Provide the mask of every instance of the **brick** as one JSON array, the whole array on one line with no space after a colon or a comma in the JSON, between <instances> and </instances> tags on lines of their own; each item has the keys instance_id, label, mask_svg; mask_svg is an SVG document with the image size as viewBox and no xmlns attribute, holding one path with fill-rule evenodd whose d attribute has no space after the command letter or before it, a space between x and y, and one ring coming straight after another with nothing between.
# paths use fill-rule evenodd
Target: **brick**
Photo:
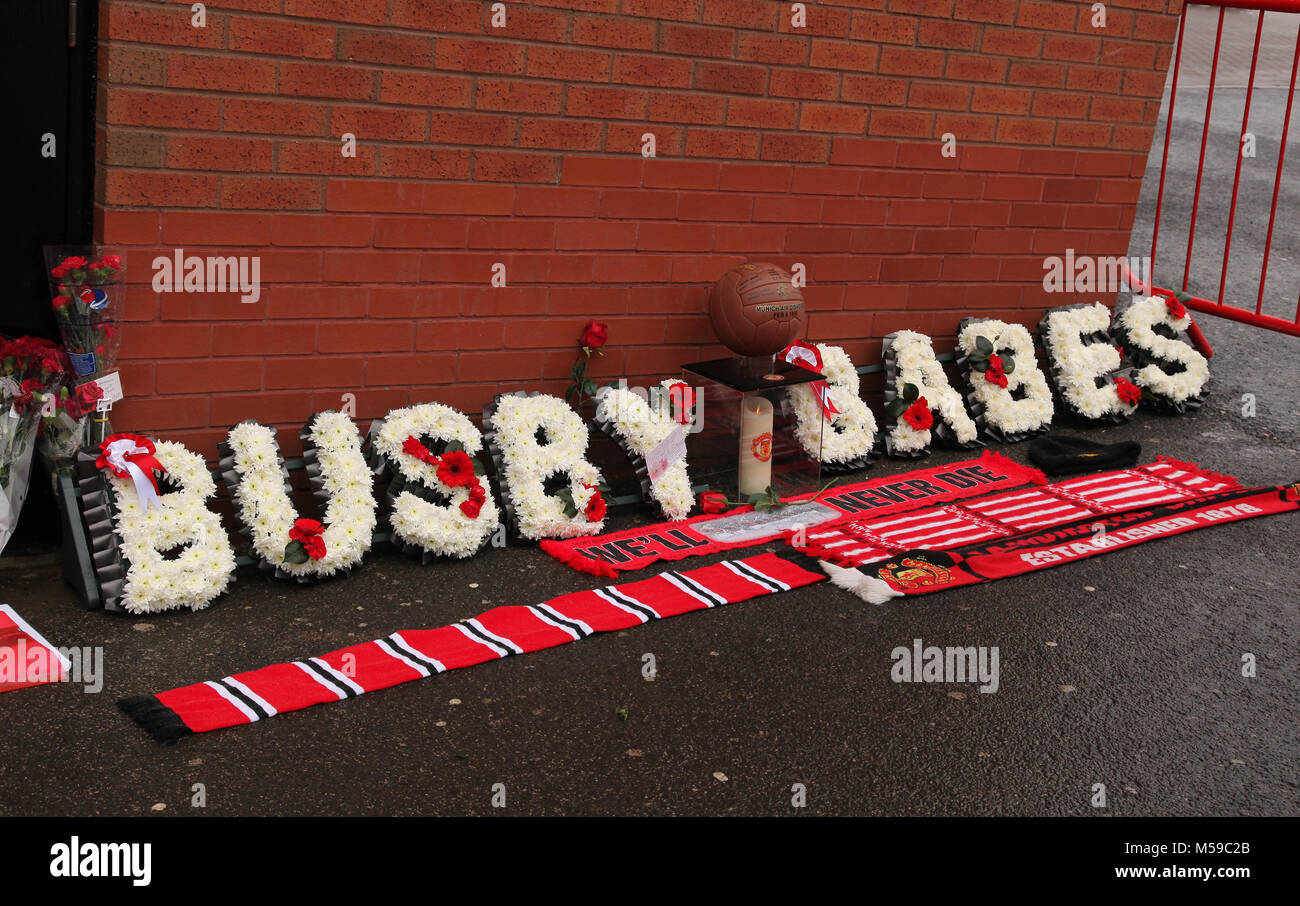
<instances>
[{"instance_id":1,"label":"brick","mask_svg":"<svg viewBox=\"0 0 1300 906\"><path fill-rule=\"evenodd\" d=\"M740 132L700 128L692 128L688 130L686 151L687 156L729 159L754 159L758 158L759 140L757 135Z\"/></svg>"},{"instance_id":2,"label":"brick","mask_svg":"<svg viewBox=\"0 0 1300 906\"><path fill-rule=\"evenodd\" d=\"M675 97L669 94L656 92L651 94L647 115L651 122L669 122L690 123L702 125L723 123L727 101L725 97L701 95L681 95Z\"/></svg>"},{"instance_id":3,"label":"brick","mask_svg":"<svg viewBox=\"0 0 1300 906\"><path fill-rule=\"evenodd\" d=\"M945 83L913 82L909 91L908 104L910 108L926 108L948 110L967 110L971 104L972 90L969 86Z\"/></svg>"},{"instance_id":4,"label":"brick","mask_svg":"<svg viewBox=\"0 0 1300 906\"><path fill-rule=\"evenodd\" d=\"M392 70L382 72L380 87L380 101L390 104L405 104L426 107L441 107L468 108L474 100L474 80L468 77L445 74Z\"/></svg>"},{"instance_id":5,"label":"brick","mask_svg":"<svg viewBox=\"0 0 1300 906\"><path fill-rule=\"evenodd\" d=\"M644 162L643 179L642 184L647 187L656 187L690 189L712 189L718 187L720 178L721 166L715 163L657 159L648 159Z\"/></svg>"},{"instance_id":6,"label":"brick","mask_svg":"<svg viewBox=\"0 0 1300 906\"><path fill-rule=\"evenodd\" d=\"M1027 89L981 86L974 87L971 99L970 110L978 112L1024 115L1028 113L1033 97L1033 92Z\"/></svg>"},{"instance_id":7,"label":"brick","mask_svg":"<svg viewBox=\"0 0 1300 906\"><path fill-rule=\"evenodd\" d=\"M685 21L695 21L699 14L697 0L623 0L621 10L624 15Z\"/></svg>"},{"instance_id":8,"label":"brick","mask_svg":"<svg viewBox=\"0 0 1300 906\"><path fill-rule=\"evenodd\" d=\"M117 128L106 131L96 147L96 161L109 166L128 168L160 169L167 166L164 134L153 130L141 131Z\"/></svg>"},{"instance_id":9,"label":"brick","mask_svg":"<svg viewBox=\"0 0 1300 906\"><path fill-rule=\"evenodd\" d=\"M687 192L681 194L676 215L677 219L683 221L748 222L751 218L753 199L746 195L737 193Z\"/></svg>"},{"instance_id":10,"label":"brick","mask_svg":"<svg viewBox=\"0 0 1300 906\"><path fill-rule=\"evenodd\" d=\"M1028 29L1046 29L1062 31L1074 31L1078 9L1075 4L1055 2L1045 2L1045 0L1021 0L1016 17L1016 25Z\"/></svg>"},{"instance_id":11,"label":"brick","mask_svg":"<svg viewBox=\"0 0 1300 906\"><path fill-rule=\"evenodd\" d=\"M380 149L377 170L378 176L406 179L466 180L470 178L472 156L470 150L421 146L409 147L384 146Z\"/></svg>"},{"instance_id":12,"label":"brick","mask_svg":"<svg viewBox=\"0 0 1300 906\"><path fill-rule=\"evenodd\" d=\"M319 328L318 348L321 353L342 353L404 351L412 349L413 337L413 324L396 322L349 321L340 323L322 322Z\"/></svg>"},{"instance_id":13,"label":"brick","mask_svg":"<svg viewBox=\"0 0 1300 906\"><path fill-rule=\"evenodd\" d=\"M1008 82L1019 85L1053 88L1063 87L1065 83L1066 67L1060 64L1048 63L1035 63L1013 62L1010 67L1007 77Z\"/></svg>"},{"instance_id":14,"label":"brick","mask_svg":"<svg viewBox=\"0 0 1300 906\"><path fill-rule=\"evenodd\" d=\"M399 285L395 286L374 286L369 289L369 317L382 318L436 318L455 317L461 313L461 289L454 286ZM427 336L424 331L425 324L417 324L416 349L436 348L421 344L421 336Z\"/></svg>"},{"instance_id":15,"label":"brick","mask_svg":"<svg viewBox=\"0 0 1300 906\"><path fill-rule=\"evenodd\" d=\"M678 54L690 57L706 57L731 59L734 39L734 32L730 29L704 27L664 22L661 26L658 50L663 53Z\"/></svg>"},{"instance_id":16,"label":"brick","mask_svg":"<svg viewBox=\"0 0 1300 906\"><path fill-rule=\"evenodd\" d=\"M617 83L663 87L688 87L691 81L692 65L690 61L686 60L645 55L615 55L611 80Z\"/></svg>"},{"instance_id":17,"label":"brick","mask_svg":"<svg viewBox=\"0 0 1300 906\"><path fill-rule=\"evenodd\" d=\"M270 217L272 243L279 246L338 247L364 247L370 243L372 235L372 219L368 216L350 216L334 214L319 214L277 213Z\"/></svg>"},{"instance_id":18,"label":"brick","mask_svg":"<svg viewBox=\"0 0 1300 906\"><path fill-rule=\"evenodd\" d=\"M593 221L562 221L555 226L555 249L560 250L627 250L636 246L637 223L613 223Z\"/></svg>"},{"instance_id":19,"label":"brick","mask_svg":"<svg viewBox=\"0 0 1300 906\"><path fill-rule=\"evenodd\" d=\"M571 157L564 160L561 182L567 185L613 186L640 186L643 166L643 160L639 158L615 158Z\"/></svg>"},{"instance_id":20,"label":"brick","mask_svg":"<svg viewBox=\"0 0 1300 906\"><path fill-rule=\"evenodd\" d=\"M737 38L736 60L795 66L807 65L810 54L810 41L806 38L789 36L742 33Z\"/></svg>"},{"instance_id":21,"label":"brick","mask_svg":"<svg viewBox=\"0 0 1300 906\"><path fill-rule=\"evenodd\" d=\"M694 86L697 90L759 95L764 93L767 79L767 72L763 67L748 65L699 62L695 64Z\"/></svg>"},{"instance_id":22,"label":"brick","mask_svg":"<svg viewBox=\"0 0 1300 906\"><path fill-rule=\"evenodd\" d=\"M1115 94L1121 90L1123 71L1116 69L1075 64L1069 67L1065 86L1070 89L1100 94Z\"/></svg>"},{"instance_id":23,"label":"brick","mask_svg":"<svg viewBox=\"0 0 1300 906\"><path fill-rule=\"evenodd\" d=\"M227 391L245 391L262 389L261 359L215 361L211 360L173 362L161 362L156 365L156 381L159 392L168 394L209 393L214 386Z\"/></svg>"},{"instance_id":24,"label":"brick","mask_svg":"<svg viewBox=\"0 0 1300 906\"><path fill-rule=\"evenodd\" d=\"M120 2L106 5L104 20L100 24L101 37L116 41L127 41L145 44L156 44L198 48L221 48L225 39L225 18L214 10L209 14L206 28L196 28L191 25L192 14L190 8L128 5Z\"/></svg>"},{"instance_id":25,"label":"brick","mask_svg":"<svg viewBox=\"0 0 1300 906\"><path fill-rule=\"evenodd\" d=\"M510 144L515 134L515 118L506 115L479 113L445 112L434 110L429 115L429 141L439 144L487 145L501 146Z\"/></svg>"},{"instance_id":26,"label":"brick","mask_svg":"<svg viewBox=\"0 0 1300 906\"><path fill-rule=\"evenodd\" d=\"M799 106L797 102L766 99L733 98L728 101L726 125L788 129L794 129L799 124Z\"/></svg>"},{"instance_id":27,"label":"brick","mask_svg":"<svg viewBox=\"0 0 1300 906\"><path fill-rule=\"evenodd\" d=\"M107 244L132 244L155 243L161 240L161 217L158 212L117 210L96 206L94 212L94 234Z\"/></svg>"},{"instance_id":28,"label":"brick","mask_svg":"<svg viewBox=\"0 0 1300 906\"><path fill-rule=\"evenodd\" d=\"M222 177L221 192L221 207L226 208L267 209L305 209L320 208L323 198L322 188L318 180L304 178L226 175Z\"/></svg>"},{"instance_id":29,"label":"brick","mask_svg":"<svg viewBox=\"0 0 1300 906\"><path fill-rule=\"evenodd\" d=\"M1050 59L1063 60L1072 62L1093 63L1098 61L1102 43L1100 38L1077 35L1049 35L1043 38L1042 57Z\"/></svg>"},{"instance_id":30,"label":"brick","mask_svg":"<svg viewBox=\"0 0 1300 906\"><path fill-rule=\"evenodd\" d=\"M955 0L952 17L961 20L969 20L989 23L1012 24L1015 18L1016 0Z\"/></svg>"},{"instance_id":31,"label":"brick","mask_svg":"<svg viewBox=\"0 0 1300 906\"><path fill-rule=\"evenodd\" d=\"M110 124L205 130L214 130L220 127L221 101L214 97L198 96L112 88L107 93L106 122Z\"/></svg>"},{"instance_id":32,"label":"brick","mask_svg":"<svg viewBox=\"0 0 1300 906\"><path fill-rule=\"evenodd\" d=\"M881 109L872 111L868 130L871 135L903 136L910 137L928 137L931 133L933 114Z\"/></svg>"},{"instance_id":33,"label":"brick","mask_svg":"<svg viewBox=\"0 0 1300 906\"><path fill-rule=\"evenodd\" d=\"M1015 148L973 145L959 147L959 158L961 170L1004 172L1016 172L1020 170L1021 158L1021 151Z\"/></svg>"},{"instance_id":34,"label":"brick","mask_svg":"<svg viewBox=\"0 0 1300 906\"><path fill-rule=\"evenodd\" d=\"M429 185L424 187L423 209L425 213L500 215L510 214L513 210L516 191L513 186L483 185Z\"/></svg>"},{"instance_id":35,"label":"brick","mask_svg":"<svg viewBox=\"0 0 1300 906\"><path fill-rule=\"evenodd\" d=\"M906 101L909 82L905 79L870 75L844 74L841 92L841 100L885 106L902 106Z\"/></svg>"},{"instance_id":36,"label":"brick","mask_svg":"<svg viewBox=\"0 0 1300 906\"><path fill-rule=\"evenodd\" d=\"M601 149L603 125L600 121L561 120L545 118L543 119L521 119L519 144L520 148L539 148L584 151L596 151Z\"/></svg>"},{"instance_id":37,"label":"brick","mask_svg":"<svg viewBox=\"0 0 1300 906\"><path fill-rule=\"evenodd\" d=\"M218 177L214 175L111 170L105 174L102 201L106 204L145 207L216 207L219 202Z\"/></svg>"},{"instance_id":38,"label":"brick","mask_svg":"<svg viewBox=\"0 0 1300 906\"><path fill-rule=\"evenodd\" d=\"M602 149L609 153L641 153L645 144L645 137L648 133L654 137L656 154L667 157L678 157L684 152L685 136L685 129L677 126L660 125L648 128L643 124L609 123L605 127L605 138Z\"/></svg>"},{"instance_id":39,"label":"brick","mask_svg":"<svg viewBox=\"0 0 1300 906\"><path fill-rule=\"evenodd\" d=\"M184 136L170 136L167 141L167 153L166 166L171 169L249 171L270 171L274 146L269 140L220 136L200 137Z\"/></svg>"},{"instance_id":40,"label":"brick","mask_svg":"<svg viewBox=\"0 0 1300 906\"><path fill-rule=\"evenodd\" d=\"M130 329L124 332L120 354L122 360L136 359L183 358L204 359L212 353L212 326L208 324L133 324ZM132 386L132 394L138 391Z\"/></svg>"},{"instance_id":41,"label":"brick","mask_svg":"<svg viewBox=\"0 0 1300 906\"><path fill-rule=\"evenodd\" d=\"M386 10L388 0L284 0L284 14L319 21L341 21L368 24L383 24L385 20Z\"/></svg>"},{"instance_id":42,"label":"brick","mask_svg":"<svg viewBox=\"0 0 1300 906\"><path fill-rule=\"evenodd\" d=\"M234 15L228 19L227 49L251 53L304 58L332 59L335 54L335 28L330 25L319 25L273 18Z\"/></svg>"},{"instance_id":43,"label":"brick","mask_svg":"<svg viewBox=\"0 0 1300 906\"><path fill-rule=\"evenodd\" d=\"M789 191L796 194L847 195L856 194L861 183L861 174L858 169L851 167L822 167L818 168L795 168L789 187Z\"/></svg>"},{"instance_id":44,"label":"brick","mask_svg":"<svg viewBox=\"0 0 1300 906\"><path fill-rule=\"evenodd\" d=\"M654 50L657 30L652 22L591 16L576 16L573 22L573 41L578 44L626 49Z\"/></svg>"},{"instance_id":45,"label":"brick","mask_svg":"<svg viewBox=\"0 0 1300 906\"><path fill-rule=\"evenodd\" d=\"M418 67L431 67L433 60L434 38L396 33L390 29L381 30L345 28L338 31L338 59L356 63L374 63Z\"/></svg>"},{"instance_id":46,"label":"brick","mask_svg":"<svg viewBox=\"0 0 1300 906\"><path fill-rule=\"evenodd\" d=\"M559 170L559 158L553 155L519 152L478 150L474 152L474 174L476 179L500 182L555 182Z\"/></svg>"},{"instance_id":47,"label":"brick","mask_svg":"<svg viewBox=\"0 0 1300 906\"><path fill-rule=\"evenodd\" d=\"M480 34L487 29L484 5L470 0L391 0L387 20L393 26L441 33ZM516 9L511 9L512 16Z\"/></svg>"},{"instance_id":48,"label":"brick","mask_svg":"<svg viewBox=\"0 0 1300 906\"><path fill-rule=\"evenodd\" d=\"M315 323L262 322L255 324L219 324L212 329L212 356L286 355L303 355L315 352L317 327Z\"/></svg>"},{"instance_id":49,"label":"brick","mask_svg":"<svg viewBox=\"0 0 1300 906\"><path fill-rule=\"evenodd\" d=\"M553 186L525 186L518 189L515 195L514 213L521 216L547 216L592 217L596 215L600 203L601 193L595 189L582 189Z\"/></svg>"},{"instance_id":50,"label":"brick","mask_svg":"<svg viewBox=\"0 0 1300 906\"><path fill-rule=\"evenodd\" d=\"M705 224L643 223L638 225L636 249L650 251L686 251L697 252L710 249L712 245L714 226Z\"/></svg>"},{"instance_id":51,"label":"brick","mask_svg":"<svg viewBox=\"0 0 1300 906\"><path fill-rule=\"evenodd\" d=\"M985 27L979 43L981 53L1026 58L1038 58L1042 52L1043 34L1023 29L1009 29Z\"/></svg>"},{"instance_id":52,"label":"brick","mask_svg":"<svg viewBox=\"0 0 1300 906\"><path fill-rule=\"evenodd\" d=\"M377 180L330 179L326 185L325 209L332 211L403 212L420 212L423 201L423 187L417 183Z\"/></svg>"},{"instance_id":53,"label":"brick","mask_svg":"<svg viewBox=\"0 0 1300 906\"><path fill-rule=\"evenodd\" d=\"M334 105L332 109L331 132L335 135L350 133L356 135L359 141L424 141L428 134L429 114L422 110L366 107L353 107Z\"/></svg>"},{"instance_id":54,"label":"brick","mask_svg":"<svg viewBox=\"0 0 1300 906\"><path fill-rule=\"evenodd\" d=\"M318 356L266 358L263 370L263 383L267 390L312 389L319 387L321 372L329 373L335 381L344 381L347 375L354 375L353 386L362 386L366 358L358 356ZM337 330L337 326L331 326L330 332Z\"/></svg>"},{"instance_id":55,"label":"brick","mask_svg":"<svg viewBox=\"0 0 1300 906\"><path fill-rule=\"evenodd\" d=\"M824 100L835 100L839 80L837 74L812 71L782 69L773 71L771 75L769 94L776 96Z\"/></svg>"},{"instance_id":56,"label":"brick","mask_svg":"<svg viewBox=\"0 0 1300 906\"><path fill-rule=\"evenodd\" d=\"M162 86L165 78L166 54L162 49L104 42L100 48L98 64L98 77L103 84L131 84L151 86Z\"/></svg>"},{"instance_id":57,"label":"brick","mask_svg":"<svg viewBox=\"0 0 1300 906\"><path fill-rule=\"evenodd\" d=\"M355 176L374 175L376 153L373 144L359 143L354 157L343 157L341 142L320 142L282 141L278 143L276 169L282 173L294 173L335 174Z\"/></svg>"},{"instance_id":58,"label":"brick","mask_svg":"<svg viewBox=\"0 0 1300 906\"><path fill-rule=\"evenodd\" d=\"M279 93L296 96L361 100L372 99L375 95L378 80L376 71L343 63L306 63L285 61L279 64Z\"/></svg>"},{"instance_id":59,"label":"brick","mask_svg":"<svg viewBox=\"0 0 1300 906\"><path fill-rule=\"evenodd\" d=\"M475 102L478 109L558 114L563 104L563 90L561 86L512 80L479 78Z\"/></svg>"},{"instance_id":60,"label":"brick","mask_svg":"<svg viewBox=\"0 0 1300 906\"><path fill-rule=\"evenodd\" d=\"M526 71L530 77L557 79L568 81L606 82L610 80L612 54L595 50L537 46L529 49Z\"/></svg>"},{"instance_id":61,"label":"brick","mask_svg":"<svg viewBox=\"0 0 1300 906\"><path fill-rule=\"evenodd\" d=\"M166 85L170 88L181 88L267 94L276 92L276 65L273 61L229 56L214 56L178 53L168 54Z\"/></svg>"},{"instance_id":62,"label":"brick","mask_svg":"<svg viewBox=\"0 0 1300 906\"><path fill-rule=\"evenodd\" d=\"M434 66L439 69L482 73L494 75L521 74L525 71L525 45L496 41L479 39L441 38L435 44Z\"/></svg>"},{"instance_id":63,"label":"brick","mask_svg":"<svg viewBox=\"0 0 1300 906\"><path fill-rule=\"evenodd\" d=\"M227 98L221 102L221 123L224 131L270 134L323 136L329 134L327 107L323 105L286 101L237 98Z\"/></svg>"},{"instance_id":64,"label":"brick","mask_svg":"<svg viewBox=\"0 0 1300 906\"><path fill-rule=\"evenodd\" d=\"M1033 116L1045 118L1072 118L1081 119L1087 117L1087 107L1086 98L1070 92L1052 91L1035 91L1031 108Z\"/></svg>"},{"instance_id":65,"label":"brick","mask_svg":"<svg viewBox=\"0 0 1300 906\"><path fill-rule=\"evenodd\" d=\"M793 167L767 164L724 163L721 167L719 187L724 190L763 192L788 192L791 186Z\"/></svg>"},{"instance_id":66,"label":"brick","mask_svg":"<svg viewBox=\"0 0 1300 906\"><path fill-rule=\"evenodd\" d=\"M468 245L469 249L502 249L506 250L529 249L550 249L555 247L556 226L552 221L518 220L479 220L469 223Z\"/></svg>"},{"instance_id":67,"label":"brick","mask_svg":"<svg viewBox=\"0 0 1300 906\"><path fill-rule=\"evenodd\" d=\"M944 75L947 79L961 81L1002 82L1006 79L1008 68L1008 60L995 57L967 54L948 54Z\"/></svg>"},{"instance_id":68,"label":"brick","mask_svg":"<svg viewBox=\"0 0 1300 906\"><path fill-rule=\"evenodd\" d=\"M839 70L875 71L878 53L882 54L874 44L813 38L809 64L816 68ZM885 51L898 50L895 48L885 48Z\"/></svg>"},{"instance_id":69,"label":"brick","mask_svg":"<svg viewBox=\"0 0 1300 906\"><path fill-rule=\"evenodd\" d=\"M1057 127L1055 137L1055 144L1059 146L1078 147L1093 147L1100 148L1109 146L1113 130L1109 124L1093 123L1061 122Z\"/></svg>"},{"instance_id":70,"label":"brick","mask_svg":"<svg viewBox=\"0 0 1300 906\"><path fill-rule=\"evenodd\" d=\"M984 177L967 172L955 172L953 173L928 173L924 175L922 194L927 198L954 198L975 199L983 197Z\"/></svg>"},{"instance_id":71,"label":"brick","mask_svg":"<svg viewBox=\"0 0 1300 906\"><path fill-rule=\"evenodd\" d=\"M799 130L805 131L845 133L861 135L866 130L867 110L860 107L842 105L807 103L801 105L799 124Z\"/></svg>"},{"instance_id":72,"label":"brick","mask_svg":"<svg viewBox=\"0 0 1300 906\"><path fill-rule=\"evenodd\" d=\"M504 343L505 321L500 319L477 319L466 319L426 321L417 325L415 349L424 350L499 349Z\"/></svg>"},{"instance_id":73,"label":"brick","mask_svg":"<svg viewBox=\"0 0 1300 906\"><path fill-rule=\"evenodd\" d=\"M568 88L565 113L571 116L625 119L643 119L646 114L649 96L646 91L622 88L573 85Z\"/></svg>"},{"instance_id":74,"label":"brick","mask_svg":"<svg viewBox=\"0 0 1300 906\"><path fill-rule=\"evenodd\" d=\"M853 12L851 21L849 37L855 40L882 44L886 43L910 45L916 42L918 27L917 18L910 16L894 15L872 12Z\"/></svg>"},{"instance_id":75,"label":"brick","mask_svg":"<svg viewBox=\"0 0 1300 906\"><path fill-rule=\"evenodd\" d=\"M820 198L811 197L759 195L754 201L753 219L755 222L816 223L820 218L822 202Z\"/></svg>"},{"instance_id":76,"label":"brick","mask_svg":"<svg viewBox=\"0 0 1300 906\"><path fill-rule=\"evenodd\" d=\"M980 45L981 27L967 23L934 19L920 19L915 43L922 46L975 51Z\"/></svg>"},{"instance_id":77,"label":"brick","mask_svg":"<svg viewBox=\"0 0 1300 906\"><path fill-rule=\"evenodd\" d=\"M1051 145L1056 127L1052 120L1025 118L1001 117L997 123L996 141L1026 145Z\"/></svg>"}]
</instances>

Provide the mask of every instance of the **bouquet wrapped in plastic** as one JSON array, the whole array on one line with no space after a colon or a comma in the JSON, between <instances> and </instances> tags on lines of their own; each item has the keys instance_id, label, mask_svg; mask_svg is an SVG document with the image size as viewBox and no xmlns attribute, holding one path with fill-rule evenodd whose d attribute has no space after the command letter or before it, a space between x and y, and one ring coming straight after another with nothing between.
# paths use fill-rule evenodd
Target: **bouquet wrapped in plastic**
<instances>
[{"instance_id":1,"label":"bouquet wrapped in plastic","mask_svg":"<svg viewBox=\"0 0 1300 906\"><path fill-rule=\"evenodd\" d=\"M30 469L33 452L47 416L57 412L57 402L67 378L67 359L57 345L43 339L26 337L11 340L0 337L0 551L4 548L13 531L29 486Z\"/></svg>"}]
</instances>

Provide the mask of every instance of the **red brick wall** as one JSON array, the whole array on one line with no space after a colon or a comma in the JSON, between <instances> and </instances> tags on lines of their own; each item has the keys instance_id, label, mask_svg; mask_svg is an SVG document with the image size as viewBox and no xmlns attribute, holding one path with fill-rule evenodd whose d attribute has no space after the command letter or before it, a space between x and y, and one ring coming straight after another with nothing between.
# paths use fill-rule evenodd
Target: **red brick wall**
<instances>
[{"instance_id":1,"label":"red brick wall","mask_svg":"<svg viewBox=\"0 0 1300 906\"><path fill-rule=\"evenodd\" d=\"M498 389L563 390L581 326L590 317L610 323L610 345L593 376L665 377L685 362L719 354L705 312L708 287L727 267L752 259L807 266L811 338L841 342L861 365L879 360L878 337L904 326L949 338L963 314L984 313L1034 324L1042 307L1077 300L1042 292L1044 255L1125 253L1182 0L1112 0L1105 30L1092 27L1090 3L1056 0L828 0L807 4L807 28L790 27L790 4L764 0L538 0L507 3L507 28L491 29L491 3L462 0L213 0L205 28L192 28L190 3L101 0L97 237L129 246L132 289L121 362L128 399L114 411L117 425L183 439L208 456L226 427L247 416L288 429L353 392L362 420L409 402L440 400L474 412ZM235 294L154 294L149 262L180 247L195 255L260 255L262 300L244 305ZM489 286L492 263L506 263L508 288ZM642 133L656 134L657 158L641 158ZM940 156L940 135L957 136L957 158ZM342 133L357 135L356 158L340 155Z\"/></svg>"}]
</instances>

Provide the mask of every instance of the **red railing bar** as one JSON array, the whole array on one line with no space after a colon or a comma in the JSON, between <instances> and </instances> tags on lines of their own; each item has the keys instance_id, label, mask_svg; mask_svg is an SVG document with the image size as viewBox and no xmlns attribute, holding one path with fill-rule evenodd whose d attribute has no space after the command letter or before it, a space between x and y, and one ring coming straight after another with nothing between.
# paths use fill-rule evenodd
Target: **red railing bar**
<instances>
[{"instance_id":1,"label":"red railing bar","mask_svg":"<svg viewBox=\"0 0 1300 906\"><path fill-rule=\"evenodd\" d=\"M1189 232L1182 287L1182 291L1186 292L1189 281L1190 265L1193 249L1206 148L1211 117L1217 71L1225 13L1225 9L1220 7L1212 65L1207 94L1207 100L1194 196L1189 225Z\"/></svg>"},{"instance_id":2,"label":"red railing bar","mask_svg":"<svg viewBox=\"0 0 1300 906\"><path fill-rule=\"evenodd\" d=\"M1228 305L1220 305L1212 301L1194 296L1185 296L1182 301L1187 308L1219 316L1224 318L1290 335L1300 337L1300 324L1277 317L1257 314L1247 309ZM1154 294L1173 294L1171 291L1155 288ZM1195 341L1195 333L1189 328L1189 335L1200 350L1200 343Z\"/></svg>"},{"instance_id":3,"label":"red railing bar","mask_svg":"<svg viewBox=\"0 0 1300 906\"><path fill-rule=\"evenodd\" d=\"M1225 7L1250 10L1262 10L1286 13L1300 13L1300 0L1188 0L1185 6L1194 3L1198 5Z\"/></svg>"},{"instance_id":4,"label":"red railing bar","mask_svg":"<svg viewBox=\"0 0 1300 906\"><path fill-rule=\"evenodd\" d=\"M1292 110L1292 103L1295 91L1297 68L1300 64L1300 30L1298 30L1296 46L1290 80L1290 87L1279 147L1279 156L1272 199L1272 204L1262 261L1258 296L1255 314L1261 316L1265 285L1281 179L1283 171L1289 126ZM1300 324L1300 309L1296 319Z\"/></svg>"},{"instance_id":5,"label":"red railing bar","mask_svg":"<svg viewBox=\"0 0 1300 906\"><path fill-rule=\"evenodd\" d=\"M1186 4L1181 11L1174 62L1169 108L1166 120L1166 133L1164 141L1157 201L1154 220L1150 258L1152 269L1156 260L1156 252L1169 150L1181 57L1181 51L1186 22Z\"/></svg>"},{"instance_id":6,"label":"red railing bar","mask_svg":"<svg viewBox=\"0 0 1300 906\"><path fill-rule=\"evenodd\" d=\"M1235 218L1235 206L1237 201L1243 154L1242 142L1247 132L1260 44L1265 13L1261 12L1258 17L1246 98L1245 97L1242 125L1237 144L1236 164L1230 210L1225 239L1225 246L1218 295L1219 304L1223 304L1232 235Z\"/></svg>"}]
</instances>

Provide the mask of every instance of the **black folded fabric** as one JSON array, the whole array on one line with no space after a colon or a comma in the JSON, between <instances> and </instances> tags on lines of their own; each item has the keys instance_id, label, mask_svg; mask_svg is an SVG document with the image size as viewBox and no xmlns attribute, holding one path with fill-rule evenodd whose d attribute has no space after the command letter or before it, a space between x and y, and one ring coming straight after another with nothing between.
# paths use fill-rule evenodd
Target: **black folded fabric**
<instances>
[{"instance_id":1,"label":"black folded fabric","mask_svg":"<svg viewBox=\"0 0 1300 906\"><path fill-rule=\"evenodd\" d=\"M1128 441L1105 445L1083 438L1060 435L1047 435L1033 440L1029 446L1029 456L1034 465L1049 475L1067 475L1109 469L1121 469L1135 466L1141 453L1141 444L1135 441Z\"/></svg>"}]
</instances>

